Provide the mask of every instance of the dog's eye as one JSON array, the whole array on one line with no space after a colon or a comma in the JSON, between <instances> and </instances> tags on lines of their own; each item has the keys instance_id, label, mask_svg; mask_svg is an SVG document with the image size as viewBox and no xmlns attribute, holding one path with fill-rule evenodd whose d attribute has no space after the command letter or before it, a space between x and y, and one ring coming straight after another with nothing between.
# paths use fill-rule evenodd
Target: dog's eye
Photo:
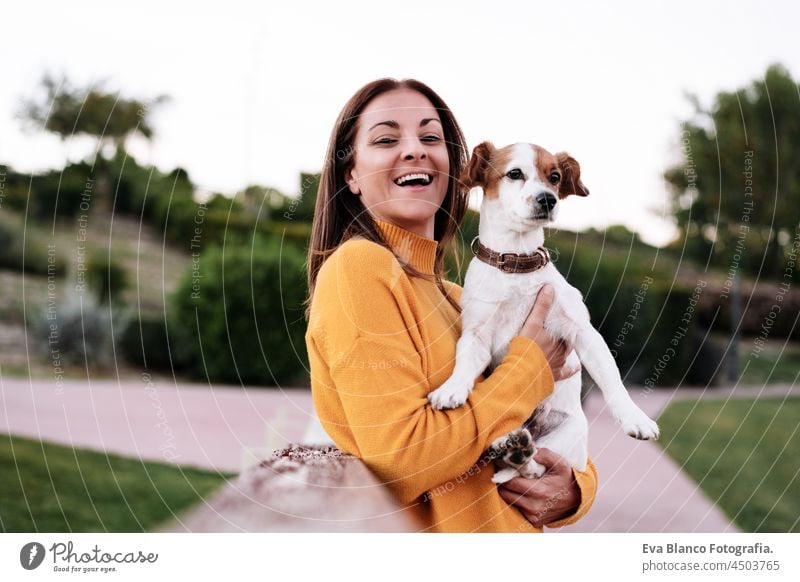
<instances>
[{"instance_id":1,"label":"dog's eye","mask_svg":"<svg viewBox=\"0 0 800 582\"><path fill-rule=\"evenodd\" d=\"M561 175L557 172L552 172L549 176L549 180L551 184L555 185L556 184L560 181L561 177Z\"/></svg>"},{"instance_id":2,"label":"dog's eye","mask_svg":"<svg viewBox=\"0 0 800 582\"><path fill-rule=\"evenodd\" d=\"M508 172L507 172L506 176L512 180L517 180L524 179L524 175L520 169L513 169Z\"/></svg>"}]
</instances>

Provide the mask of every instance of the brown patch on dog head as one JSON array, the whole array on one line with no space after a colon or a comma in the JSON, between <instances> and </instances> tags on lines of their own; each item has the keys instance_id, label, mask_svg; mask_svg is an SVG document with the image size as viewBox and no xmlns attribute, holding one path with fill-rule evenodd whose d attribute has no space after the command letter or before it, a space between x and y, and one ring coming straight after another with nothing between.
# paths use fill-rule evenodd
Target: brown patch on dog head
<instances>
[{"instance_id":1,"label":"brown patch on dog head","mask_svg":"<svg viewBox=\"0 0 800 582\"><path fill-rule=\"evenodd\" d=\"M584 197L589 195L589 191L582 182L580 178L580 166L578 162L566 152L561 152L555 155L561 172L561 180L558 186L558 195L562 199L570 195L576 195Z\"/></svg>"},{"instance_id":2,"label":"brown patch on dog head","mask_svg":"<svg viewBox=\"0 0 800 582\"><path fill-rule=\"evenodd\" d=\"M466 187L470 189L478 186L485 187L488 170L490 166L490 161L495 148L491 142L485 141L474 148L469 162L462 175L461 180Z\"/></svg>"},{"instance_id":3,"label":"brown patch on dog head","mask_svg":"<svg viewBox=\"0 0 800 582\"><path fill-rule=\"evenodd\" d=\"M552 187L555 192L559 189L563 176L563 172L560 166L559 159L548 151L540 146L531 144L531 146L535 153L536 168L539 179L542 183ZM555 176L559 179L557 181L553 180Z\"/></svg>"},{"instance_id":4,"label":"brown patch on dog head","mask_svg":"<svg viewBox=\"0 0 800 582\"><path fill-rule=\"evenodd\" d=\"M497 150L492 143L487 141L480 144L474 148L471 158L461 180L467 188L482 187L487 198L495 198L499 195L497 186L507 170L506 168L511 158L511 145Z\"/></svg>"}]
</instances>

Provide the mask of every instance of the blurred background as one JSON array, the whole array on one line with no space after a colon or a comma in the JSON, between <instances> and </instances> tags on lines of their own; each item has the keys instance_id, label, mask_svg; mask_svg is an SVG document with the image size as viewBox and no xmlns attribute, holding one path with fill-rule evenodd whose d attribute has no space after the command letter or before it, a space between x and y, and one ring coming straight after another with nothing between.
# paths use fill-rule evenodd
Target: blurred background
<instances>
[{"instance_id":1,"label":"blurred background","mask_svg":"<svg viewBox=\"0 0 800 582\"><path fill-rule=\"evenodd\" d=\"M452 106L471 147L483 140L536 142L551 151L569 150L580 162L590 198L568 201L547 241L567 279L583 292L595 324L609 343L628 387L674 395L664 401L663 448L740 530L797 532L800 507L796 385L800 364L800 289L796 287L800 238L800 56L792 40L799 10L794 3L557 3L459 3L458 8L412 2L397 6L349 2L262 6L230 1L222 8L32 2L4 9L3 80L0 96L0 357L4 418L0 465L11 478L0 486L0 524L4 530L148 530L214 489L260 455L303 437L312 418L304 338L305 255L326 142L338 111L357 88L376 77L415 77L431 85ZM473 205L447 263L450 279L461 282L477 227L479 193L474 193ZM82 515L68 515L67 506L83 506ZM754 482L739 473L752 464Z\"/></svg>"}]
</instances>

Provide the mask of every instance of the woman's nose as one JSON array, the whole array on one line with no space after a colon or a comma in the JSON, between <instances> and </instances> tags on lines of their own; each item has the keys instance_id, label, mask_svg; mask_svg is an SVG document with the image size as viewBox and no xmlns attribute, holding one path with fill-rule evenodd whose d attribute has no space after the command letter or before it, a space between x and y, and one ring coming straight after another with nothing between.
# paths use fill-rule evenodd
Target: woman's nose
<instances>
[{"instance_id":1,"label":"woman's nose","mask_svg":"<svg viewBox=\"0 0 800 582\"><path fill-rule=\"evenodd\" d=\"M404 148L402 154L402 159L408 161L416 159L426 159L426 154L422 144L416 137L403 140Z\"/></svg>"}]
</instances>

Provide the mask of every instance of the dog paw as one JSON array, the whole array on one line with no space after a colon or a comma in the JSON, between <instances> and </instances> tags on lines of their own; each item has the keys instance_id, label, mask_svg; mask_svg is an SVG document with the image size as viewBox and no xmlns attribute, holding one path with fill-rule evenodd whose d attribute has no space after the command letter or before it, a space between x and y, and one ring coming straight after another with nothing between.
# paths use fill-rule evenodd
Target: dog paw
<instances>
[{"instance_id":1,"label":"dog paw","mask_svg":"<svg viewBox=\"0 0 800 582\"><path fill-rule=\"evenodd\" d=\"M545 473L547 469L544 465L542 465L531 458L524 466L519 469L520 476L530 479L542 477Z\"/></svg>"},{"instance_id":2,"label":"dog paw","mask_svg":"<svg viewBox=\"0 0 800 582\"><path fill-rule=\"evenodd\" d=\"M634 409L619 420L623 431L631 437L641 440L654 440L658 439L660 432L657 423L648 417L645 413L638 409Z\"/></svg>"},{"instance_id":3,"label":"dog paw","mask_svg":"<svg viewBox=\"0 0 800 582\"><path fill-rule=\"evenodd\" d=\"M505 483L518 476L520 476L520 472L515 468L507 468L496 471L492 478L492 482L496 484L501 484Z\"/></svg>"},{"instance_id":4,"label":"dog paw","mask_svg":"<svg viewBox=\"0 0 800 582\"><path fill-rule=\"evenodd\" d=\"M529 459L520 467L509 467L496 471L491 481L499 485L519 476L530 479L537 479L543 476L546 472L547 468L534 460L532 456L535 452L535 448Z\"/></svg>"},{"instance_id":5,"label":"dog paw","mask_svg":"<svg viewBox=\"0 0 800 582\"><path fill-rule=\"evenodd\" d=\"M504 466L516 469L521 467L527 463L533 457L535 450L532 436L528 429L523 427L515 430L508 434L495 440L489 448L489 456Z\"/></svg>"},{"instance_id":6,"label":"dog paw","mask_svg":"<svg viewBox=\"0 0 800 582\"><path fill-rule=\"evenodd\" d=\"M463 405L466 401L471 391L471 386L466 386L462 383L449 379L437 389L428 394L428 400L432 407L439 410L457 408Z\"/></svg>"}]
</instances>

